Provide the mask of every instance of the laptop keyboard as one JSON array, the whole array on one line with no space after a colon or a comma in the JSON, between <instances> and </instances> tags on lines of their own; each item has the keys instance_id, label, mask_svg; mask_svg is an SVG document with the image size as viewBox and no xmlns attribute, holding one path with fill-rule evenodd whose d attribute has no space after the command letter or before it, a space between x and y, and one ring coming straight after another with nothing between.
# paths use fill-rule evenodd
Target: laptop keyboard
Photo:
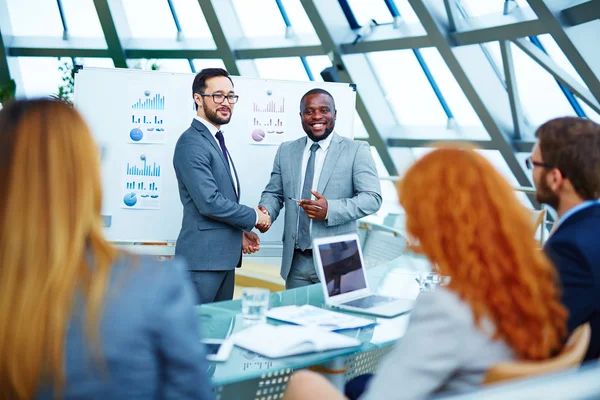
<instances>
[{"instance_id":1,"label":"laptop keyboard","mask_svg":"<svg viewBox=\"0 0 600 400\"><path fill-rule=\"evenodd\" d=\"M348 306L365 309L371 308L381 304L388 303L397 300L396 298L375 295L371 295L366 297L350 301L342 304Z\"/></svg>"}]
</instances>

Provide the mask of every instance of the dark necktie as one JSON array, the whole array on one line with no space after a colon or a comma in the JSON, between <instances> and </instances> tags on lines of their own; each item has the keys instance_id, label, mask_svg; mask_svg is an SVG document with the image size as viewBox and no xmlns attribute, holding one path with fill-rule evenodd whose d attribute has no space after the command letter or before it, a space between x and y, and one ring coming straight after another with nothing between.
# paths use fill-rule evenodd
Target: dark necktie
<instances>
[{"instance_id":1,"label":"dark necktie","mask_svg":"<svg viewBox=\"0 0 600 400\"><path fill-rule=\"evenodd\" d=\"M319 146L316 142L310 147L310 154L306 168L302 192L301 199L311 199L311 190L313 185L315 162L315 154ZM297 245L303 251L310 247L311 243L310 230L310 220L302 208L299 208L299 219L298 226Z\"/></svg>"},{"instance_id":2,"label":"dark necktie","mask_svg":"<svg viewBox=\"0 0 600 400\"><path fill-rule=\"evenodd\" d=\"M219 129L215 135L218 141L222 151L224 157L228 167L229 167L228 153L227 150L225 143L224 137L221 131Z\"/></svg>"}]
</instances>

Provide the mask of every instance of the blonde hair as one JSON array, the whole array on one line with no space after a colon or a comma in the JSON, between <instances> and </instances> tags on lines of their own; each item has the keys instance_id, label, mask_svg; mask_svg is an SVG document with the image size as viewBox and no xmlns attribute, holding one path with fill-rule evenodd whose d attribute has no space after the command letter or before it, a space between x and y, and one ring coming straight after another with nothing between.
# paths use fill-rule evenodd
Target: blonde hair
<instances>
[{"instance_id":1,"label":"blonde hair","mask_svg":"<svg viewBox=\"0 0 600 400\"><path fill-rule=\"evenodd\" d=\"M412 166L399 184L399 199L406 212L406 228L410 236L418 241L417 250L438 266L440 273L452 277L448 288L469 305L478 324L484 316L496 326L495 338L503 339L521 358L532 360L544 359L562 347L562 340L566 334L567 311L559 301L556 272L547 257L536 248L531 219L507 182L483 156L468 148L459 149L443 148L427 154Z\"/></svg>"},{"instance_id":2,"label":"blonde hair","mask_svg":"<svg viewBox=\"0 0 600 400\"><path fill-rule=\"evenodd\" d=\"M93 342L98 342L98 330L103 301L112 264L117 256L116 250L103 238L100 213L102 198L98 150L87 126L78 112L61 102L48 100L29 100L10 103L0 111L0 194L0 385L0 392L11 398L33 398L41 383L50 383L60 392L65 386L64 356L66 331L70 322L76 293L83 294L86 306L86 332Z\"/></svg>"}]
</instances>

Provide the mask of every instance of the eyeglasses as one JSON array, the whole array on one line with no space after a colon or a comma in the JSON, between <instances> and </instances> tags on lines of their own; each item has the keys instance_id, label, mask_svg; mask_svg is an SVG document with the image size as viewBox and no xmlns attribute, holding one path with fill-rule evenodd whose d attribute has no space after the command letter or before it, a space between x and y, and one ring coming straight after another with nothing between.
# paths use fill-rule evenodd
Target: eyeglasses
<instances>
[{"instance_id":1,"label":"eyeglasses","mask_svg":"<svg viewBox=\"0 0 600 400\"><path fill-rule=\"evenodd\" d=\"M222 104L225 100L226 97L229 104L236 104L239 98L239 95L235 95L213 94L197 93L200 95L204 97L212 97L214 102L217 104Z\"/></svg>"},{"instance_id":2,"label":"eyeglasses","mask_svg":"<svg viewBox=\"0 0 600 400\"><path fill-rule=\"evenodd\" d=\"M555 167L551 165L546 163L538 162L532 160L531 157L529 157L525 160L525 164L526 166L529 170L533 170L534 166L536 166L544 168L551 169L555 168Z\"/></svg>"}]
</instances>

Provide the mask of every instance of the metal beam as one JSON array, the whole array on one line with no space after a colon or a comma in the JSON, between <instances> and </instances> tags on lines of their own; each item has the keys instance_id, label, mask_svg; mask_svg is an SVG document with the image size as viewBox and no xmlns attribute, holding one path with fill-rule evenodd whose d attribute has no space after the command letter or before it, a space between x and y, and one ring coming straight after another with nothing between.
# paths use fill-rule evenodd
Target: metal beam
<instances>
[{"instance_id":1,"label":"metal beam","mask_svg":"<svg viewBox=\"0 0 600 400\"><path fill-rule=\"evenodd\" d=\"M561 11L562 19L570 26L574 26L582 24L593 21L600 18L600 0L590 0L585 2L565 9Z\"/></svg>"},{"instance_id":2,"label":"metal beam","mask_svg":"<svg viewBox=\"0 0 600 400\"><path fill-rule=\"evenodd\" d=\"M324 50L329 56L333 65L342 81L357 84L356 109L369 135L368 143L376 148L388 173L392 175L397 175L397 170L385 142L382 137L382 133L396 125L396 119L388 103L380 101L372 101L367 103L364 99L381 99L385 97L373 72L368 63L367 56L363 54L357 54L346 56L351 62L346 63L339 46L344 36L347 37L352 34L346 18L337 0L300 0L320 40Z\"/></svg>"},{"instance_id":3,"label":"metal beam","mask_svg":"<svg viewBox=\"0 0 600 400\"><path fill-rule=\"evenodd\" d=\"M243 37L243 33L235 10L230 0L198 0L199 4L207 22L220 57L223 61L228 72L233 75L241 75L236 62L234 43Z\"/></svg>"},{"instance_id":4,"label":"metal beam","mask_svg":"<svg viewBox=\"0 0 600 400\"><path fill-rule=\"evenodd\" d=\"M234 51L236 59L254 59L278 57L304 57L322 55L324 54L323 50L320 44L314 45L294 45L256 48L241 48L241 47Z\"/></svg>"},{"instance_id":5,"label":"metal beam","mask_svg":"<svg viewBox=\"0 0 600 400\"><path fill-rule=\"evenodd\" d=\"M386 141L387 145L391 147L401 147L418 148L429 147L437 143L469 143L479 148L489 150L496 150L496 148L491 140L475 140L453 139L427 139L405 138L388 138Z\"/></svg>"},{"instance_id":6,"label":"metal beam","mask_svg":"<svg viewBox=\"0 0 600 400\"><path fill-rule=\"evenodd\" d=\"M403 24L396 28L391 25L387 25L375 26L370 34L362 38L358 41L355 40L355 35L350 35L341 41L341 52L345 54L352 54L369 52L418 48L432 46L424 30L420 24Z\"/></svg>"},{"instance_id":7,"label":"metal beam","mask_svg":"<svg viewBox=\"0 0 600 400\"><path fill-rule=\"evenodd\" d=\"M600 80L571 39L563 27L560 19L563 7L561 6L569 2L552 0L529 0L530 5L540 20L547 28L549 32L589 89L596 100L600 102Z\"/></svg>"},{"instance_id":8,"label":"metal beam","mask_svg":"<svg viewBox=\"0 0 600 400\"><path fill-rule=\"evenodd\" d=\"M509 41L503 41L499 42L501 53L504 70L505 81L509 98L514 129L514 136L517 140L521 138L524 124L520 99L516 79L511 46Z\"/></svg>"},{"instance_id":9,"label":"metal beam","mask_svg":"<svg viewBox=\"0 0 600 400\"><path fill-rule=\"evenodd\" d=\"M0 86L5 86L12 79L10 65L8 58L9 45L12 40L10 36L12 33L11 23L9 17L7 0L0 0Z\"/></svg>"},{"instance_id":10,"label":"metal beam","mask_svg":"<svg viewBox=\"0 0 600 400\"><path fill-rule=\"evenodd\" d=\"M492 26L486 26L461 30L450 34L450 40L454 46L461 46L477 44L495 41L513 40L519 38L534 35L540 35L548 32L545 27L539 20L529 20L502 25Z\"/></svg>"},{"instance_id":11,"label":"metal beam","mask_svg":"<svg viewBox=\"0 0 600 400\"><path fill-rule=\"evenodd\" d=\"M515 156L513 147L509 141L507 132L501 129L498 123L487 108L481 96L476 90L474 86L457 57L453 52L449 38L450 33L442 28L444 21L438 22L439 15L430 9L431 5L426 5L424 0L409 0L410 4L422 23L432 41L452 73L467 98L472 105L479 118L490 136L493 146L501 153L520 185L525 186L532 185L528 177Z\"/></svg>"},{"instance_id":12,"label":"metal beam","mask_svg":"<svg viewBox=\"0 0 600 400\"><path fill-rule=\"evenodd\" d=\"M1 26L0 27L0 86L4 86L8 84L11 80L11 76L8 63L8 50L4 42Z\"/></svg>"},{"instance_id":13,"label":"metal beam","mask_svg":"<svg viewBox=\"0 0 600 400\"><path fill-rule=\"evenodd\" d=\"M552 58L528 40L524 39L517 39L514 42L518 47L558 80L587 104L598 113L600 113L600 104L594 97L588 88L582 85L575 79L560 67L556 63Z\"/></svg>"},{"instance_id":14,"label":"metal beam","mask_svg":"<svg viewBox=\"0 0 600 400\"><path fill-rule=\"evenodd\" d=\"M124 19L124 11L121 4L115 1L107 0L93 0L96 10L104 35L108 49L109 58L111 57L116 68L127 68L126 56L125 54L124 47L117 31L117 27L115 21L115 14L121 13Z\"/></svg>"}]
</instances>

